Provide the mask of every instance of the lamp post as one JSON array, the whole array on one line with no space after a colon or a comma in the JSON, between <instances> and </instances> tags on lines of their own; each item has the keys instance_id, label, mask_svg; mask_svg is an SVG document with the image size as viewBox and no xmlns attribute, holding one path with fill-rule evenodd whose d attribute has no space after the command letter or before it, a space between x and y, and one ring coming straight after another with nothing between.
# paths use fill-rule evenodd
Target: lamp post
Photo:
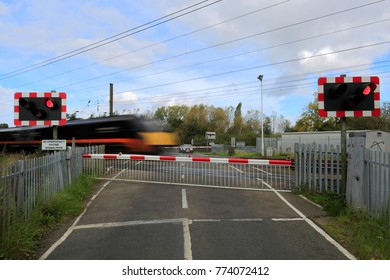
<instances>
[{"instance_id":1,"label":"lamp post","mask_svg":"<svg viewBox=\"0 0 390 280\"><path fill-rule=\"evenodd\" d=\"M264 156L264 126L263 109L263 82L262 84L263 79L263 75L259 75L258 78L260 80L261 86L261 155Z\"/></svg>"}]
</instances>

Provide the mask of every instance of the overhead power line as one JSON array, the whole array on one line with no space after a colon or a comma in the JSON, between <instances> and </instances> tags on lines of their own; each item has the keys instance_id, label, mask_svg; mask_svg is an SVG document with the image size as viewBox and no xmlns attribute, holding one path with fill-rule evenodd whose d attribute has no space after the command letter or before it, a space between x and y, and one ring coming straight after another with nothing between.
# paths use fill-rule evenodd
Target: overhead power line
<instances>
[{"instance_id":1,"label":"overhead power line","mask_svg":"<svg viewBox=\"0 0 390 280\"><path fill-rule=\"evenodd\" d=\"M23 86L29 85L38 82L74 72L105 62L125 56L134 53L148 49L156 46L162 44L182 38L217 26L223 24L236 20L240 19L247 16L284 4L291 0L286 0L281 2L280 2L246 13L240 15L202 28L198 29L170 38L154 43L142 47L137 49L98 61L69 71L64 72L32 82L22 85ZM87 80L88 81L101 78L102 77L109 76L132 70L138 68L162 62L168 60L177 58L184 55L180 54L172 57L168 57L161 60L138 66L121 70ZM187 52L183 54L185 55L191 54ZM86 82L82 81L75 84ZM211 46L207 48L214 48Z\"/></svg>"},{"instance_id":2,"label":"overhead power line","mask_svg":"<svg viewBox=\"0 0 390 280\"><path fill-rule=\"evenodd\" d=\"M385 1L381 0L353 7L313 18L282 26L272 29L256 33L209 46L178 54L140 65L98 76L81 81L75 82L66 86L59 86L62 88L95 80L105 77L114 75L148 66L154 65L156 64L186 56L203 51L219 47L229 44L259 36L274 32L293 27L329 17L359 9ZM300 39L267 47L244 53L235 55L220 59L214 59L213 61L232 58L232 57L240 55L254 53L256 52L300 42L316 38L350 30L367 26L387 21L390 19L385 19L359 25L354 27L346 28L339 30ZM266 7L256 11L258 11L274 7L274 5ZM198 31L208 28L208 27L195 30ZM148 87L149 88L158 87L159 85ZM222 21L227 22L233 19ZM210 26L214 26L221 23L218 23ZM285 2L280 2L279 5ZM150 45L153 46L158 43ZM246 14L252 14L251 12ZM218 74L214 75L218 77ZM267 66L272 66L272 64ZM242 17L240 16L235 18ZM178 36L177 38L182 36Z\"/></svg>"},{"instance_id":3,"label":"overhead power line","mask_svg":"<svg viewBox=\"0 0 390 280\"><path fill-rule=\"evenodd\" d=\"M236 73L266 67L282 64L294 62L321 57L329 55L335 54L367 48L381 45L390 43L390 39L389 41L380 42L367 45L360 46L334 51L302 57L281 61L262 65L258 65L224 72L217 73L209 75L192 78L174 82L172 82L156 85L128 90L133 92L143 90L160 87L177 84L208 78Z\"/></svg>"},{"instance_id":4,"label":"overhead power line","mask_svg":"<svg viewBox=\"0 0 390 280\"><path fill-rule=\"evenodd\" d=\"M257 53L257 52L271 49L309 40L330 35L355 29L379 23L382 23L390 20L390 18L368 23L361 25L356 26L325 33L291 41L257 49L255 50L245 52L223 57L217 58L211 60L200 62L194 64L182 66L176 68L165 70L136 77L132 77L131 80L150 77L169 72L202 65L223 60L231 59L236 57L241 56ZM100 79L104 77L110 76L130 70L126 69L111 73L94 77L89 79L73 83L70 86L87 82L94 80ZM162 61L160 60L153 62L133 67L131 70L151 65ZM177 58L175 57L180 56L183 54L179 54L179 55L163 59L163 60ZM120 81L120 82L129 81L127 80Z\"/></svg>"},{"instance_id":5,"label":"overhead power line","mask_svg":"<svg viewBox=\"0 0 390 280\"><path fill-rule=\"evenodd\" d=\"M255 94L259 92L259 85L258 81L251 81L249 82L244 82L215 87L195 89L184 91L172 92L157 96L144 97L140 100L137 101L137 105L142 104L146 104L152 102L165 102L177 98L184 102L189 100L198 99L202 100L220 97L229 98L229 97L246 96L255 93ZM299 88L311 87L317 84L317 77L306 78L311 73L301 73L303 74L289 76L279 77L277 81L266 83L264 85L264 92L287 90L291 90ZM338 76L340 72L344 72L345 68L335 68L331 69L322 69L318 72L327 72L332 71L328 76ZM386 65L368 67L371 70L376 70L389 66L390 60L378 62ZM381 75L381 78L385 78L390 76L383 76L383 74L388 74L390 71L383 71L381 72L371 72L371 75ZM117 101L116 105L130 104L134 103L134 101ZM347 68L356 68L368 66L370 64L361 64L350 66ZM360 72L361 68L353 71L349 70L348 73ZM124 92L119 92L116 94L120 94Z\"/></svg>"},{"instance_id":6,"label":"overhead power line","mask_svg":"<svg viewBox=\"0 0 390 280\"><path fill-rule=\"evenodd\" d=\"M107 38L99 41L77 49L41 62L19 69L0 76L0 80L6 79L49 65L78 55L92 50L114 42L149 29L173 20L210 6L222 1L223 0L217 0L208 4L204 5L200 7L195 7L209 1L205 0L195 4L149 22L128 30ZM193 9L192 10L179 14L180 13L189 9ZM177 15L173 17L173 15Z\"/></svg>"}]
</instances>

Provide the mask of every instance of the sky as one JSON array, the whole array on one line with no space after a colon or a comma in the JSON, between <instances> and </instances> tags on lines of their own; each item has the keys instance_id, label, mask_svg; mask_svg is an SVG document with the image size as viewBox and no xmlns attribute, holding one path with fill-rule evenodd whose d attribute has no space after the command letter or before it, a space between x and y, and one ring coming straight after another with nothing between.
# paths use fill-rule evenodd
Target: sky
<instances>
[{"instance_id":1,"label":"sky","mask_svg":"<svg viewBox=\"0 0 390 280\"><path fill-rule=\"evenodd\" d=\"M109 113L109 83L114 85L114 111L121 113L131 113L153 111L162 106L204 104L217 107L235 107L242 101L242 113L263 108L264 115L281 114L294 125L308 103L314 101L318 77L349 76L379 76L381 101L390 101L390 0L357 0L353 1L325 0L187 0L91 0L47 1L31 0L0 0L0 122L13 126L13 105L15 92L45 92L54 90L67 93L67 112L81 118ZM263 94L263 107L260 101ZM262 82L257 78L263 76Z\"/></svg>"}]
</instances>

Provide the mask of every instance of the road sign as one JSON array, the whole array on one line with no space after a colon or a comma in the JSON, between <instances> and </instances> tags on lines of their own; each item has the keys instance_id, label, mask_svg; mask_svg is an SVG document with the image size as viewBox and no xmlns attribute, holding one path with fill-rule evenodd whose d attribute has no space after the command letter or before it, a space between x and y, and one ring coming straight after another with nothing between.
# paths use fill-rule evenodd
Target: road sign
<instances>
[{"instance_id":1,"label":"road sign","mask_svg":"<svg viewBox=\"0 0 390 280\"><path fill-rule=\"evenodd\" d=\"M66 140L42 140L42 150L66 150Z\"/></svg>"},{"instance_id":2,"label":"road sign","mask_svg":"<svg viewBox=\"0 0 390 280\"><path fill-rule=\"evenodd\" d=\"M55 125L66 125L66 93L53 91L51 92L16 92L14 95L14 124L17 126L29 126L44 125L48 126Z\"/></svg>"},{"instance_id":3,"label":"road sign","mask_svg":"<svg viewBox=\"0 0 390 280\"><path fill-rule=\"evenodd\" d=\"M353 77L320 77L318 80L318 112L320 117L375 117L380 116L380 98L379 77L376 76L366 77L357 76Z\"/></svg>"},{"instance_id":4,"label":"road sign","mask_svg":"<svg viewBox=\"0 0 390 280\"><path fill-rule=\"evenodd\" d=\"M216 133L214 132L206 132L205 134L205 138L209 140L215 140L216 138Z\"/></svg>"}]
</instances>

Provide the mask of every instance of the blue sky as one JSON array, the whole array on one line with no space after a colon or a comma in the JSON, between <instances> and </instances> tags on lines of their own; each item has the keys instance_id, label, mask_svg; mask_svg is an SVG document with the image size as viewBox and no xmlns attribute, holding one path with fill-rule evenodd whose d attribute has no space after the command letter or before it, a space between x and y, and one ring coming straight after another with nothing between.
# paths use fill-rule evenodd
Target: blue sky
<instances>
[{"instance_id":1,"label":"blue sky","mask_svg":"<svg viewBox=\"0 0 390 280\"><path fill-rule=\"evenodd\" d=\"M390 0L370 0L341 1L329 0L224 0L220 1L182 0L154 0L48 1L28 0L8 1L0 0L0 122L13 126L13 94L19 91L27 92L62 91L67 93L68 113L77 112L78 117L88 118L90 114L98 115L108 111L109 84L114 83L114 109L120 112L153 111L160 106L205 104L224 107L235 106L242 101L244 113L249 110L260 110L260 82L257 77L263 74L264 114L269 115L275 112L282 115L294 123L317 90L317 77L345 74L349 76L362 76L378 75L381 80L381 101L390 101ZM106 44L87 51L86 47L98 42ZM171 14L163 20L155 21L152 26L145 24ZM116 40L109 43L104 39L111 38ZM123 38L112 37L121 33Z\"/></svg>"}]
</instances>

